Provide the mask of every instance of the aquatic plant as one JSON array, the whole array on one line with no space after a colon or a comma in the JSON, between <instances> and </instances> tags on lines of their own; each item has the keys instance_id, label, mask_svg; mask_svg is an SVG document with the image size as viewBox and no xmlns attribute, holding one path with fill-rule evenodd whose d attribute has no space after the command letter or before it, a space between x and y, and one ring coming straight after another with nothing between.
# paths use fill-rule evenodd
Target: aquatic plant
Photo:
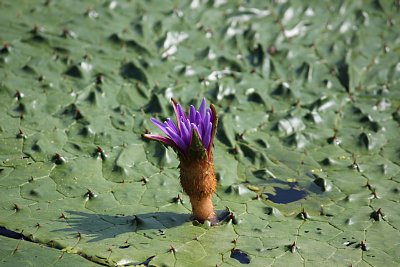
<instances>
[{"instance_id":1,"label":"aquatic plant","mask_svg":"<svg viewBox=\"0 0 400 267\"><path fill-rule=\"evenodd\" d=\"M212 145L217 123L217 115L214 107L211 103L210 108L206 108L206 100L203 98L197 111L193 105L190 106L187 116L181 106L173 99L171 99L176 118L176 124L169 118L163 123L151 117L151 122L167 135L167 137L154 134L145 134L144 137L149 139L158 141L173 148L177 152L180 162L180 180L183 190L190 198L194 218L201 222L207 220L216 221L214 210L211 199L212 195L216 189L216 181L213 161L212 158Z\"/></svg>"}]
</instances>

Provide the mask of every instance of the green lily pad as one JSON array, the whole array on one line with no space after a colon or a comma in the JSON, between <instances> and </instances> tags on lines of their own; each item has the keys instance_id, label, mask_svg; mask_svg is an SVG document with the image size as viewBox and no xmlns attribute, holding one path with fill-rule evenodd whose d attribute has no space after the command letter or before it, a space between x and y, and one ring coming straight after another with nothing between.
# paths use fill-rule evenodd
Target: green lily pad
<instances>
[{"instance_id":1,"label":"green lily pad","mask_svg":"<svg viewBox=\"0 0 400 267\"><path fill-rule=\"evenodd\" d=\"M70 1L21 1L0 3L0 226L32 242L5 237L0 227L0 265L155 266L294 266L396 266L400 264L399 245L400 144L398 138L400 122L399 53L397 22L399 4L391 1L352 1L307 3L282 1L106 1L70 3ZM169 100L174 97L185 109L192 105L198 106L203 97L217 109L219 121L212 152L218 188L212 198L217 214L224 219L216 225L192 221L190 199L183 193L179 180L179 160L174 149L143 138L143 133L163 134L149 120L152 116L162 121L175 117Z\"/></svg>"}]
</instances>

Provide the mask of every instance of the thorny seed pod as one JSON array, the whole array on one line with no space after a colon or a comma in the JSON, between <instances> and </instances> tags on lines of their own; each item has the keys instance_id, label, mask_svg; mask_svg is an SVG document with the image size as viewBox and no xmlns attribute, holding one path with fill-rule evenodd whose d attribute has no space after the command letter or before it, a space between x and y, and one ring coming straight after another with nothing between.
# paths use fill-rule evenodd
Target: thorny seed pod
<instances>
[{"instance_id":1,"label":"thorny seed pod","mask_svg":"<svg viewBox=\"0 0 400 267\"><path fill-rule=\"evenodd\" d=\"M212 155L212 145L217 123L217 115L214 107L211 103L210 108L206 108L206 102L204 97L197 112L193 105L190 106L188 115L186 115L181 106L173 98L171 101L176 117L176 124L169 118L163 123L151 117L151 122L154 124L167 135L167 137L153 134L143 134L145 138L158 141L165 145L170 146L177 152L180 162L180 182L185 193L189 196L192 207L194 218L200 222L208 220L214 223L217 221L211 199L212 195L216 190L216 180Z\"/></svg>"}]
</instances>

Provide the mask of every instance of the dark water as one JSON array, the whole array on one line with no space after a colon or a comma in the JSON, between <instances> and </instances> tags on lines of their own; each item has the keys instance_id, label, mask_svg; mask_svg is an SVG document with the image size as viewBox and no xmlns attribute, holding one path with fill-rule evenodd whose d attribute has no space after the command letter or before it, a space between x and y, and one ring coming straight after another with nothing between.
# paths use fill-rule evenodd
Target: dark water
<instances>
[{"instance_id":1,"label":"dark water","mask_svg":"<svg viewBox=\"0 0 400 267\"><path fill-rule=\"evenodd\" d=\"M285 189L278 187L274 187L275 193L276 194L266 193L264 194L267 195L269 200L275 203L280 204L285 204L293 202L300 200L304 198L308 195L307 191L294 188Z\"/></svg>"},{"instance_id":2,"label":"dark water","mask_svg":"<svg viewBox=\"0 0 400 267\"><path fill-rule=\"evenodd\" d=\"M231 252L231 253L230 257L235 259L241 263L244 264L248 264L250 263L250 259L247 253L246 253L239 249L233 249Z\"/></svg>"},{"instance_id":3,"label":"dark water","mask_svg":"<svg viewBox=\"0 0 400 267\"><path fill-rule=\"evenodd\" d=\"M19 233L12 231L9 230L3 227L0 227L0 235L3 236L16 239L23 239L23 235Z\"/></svg>"}]
</instances>

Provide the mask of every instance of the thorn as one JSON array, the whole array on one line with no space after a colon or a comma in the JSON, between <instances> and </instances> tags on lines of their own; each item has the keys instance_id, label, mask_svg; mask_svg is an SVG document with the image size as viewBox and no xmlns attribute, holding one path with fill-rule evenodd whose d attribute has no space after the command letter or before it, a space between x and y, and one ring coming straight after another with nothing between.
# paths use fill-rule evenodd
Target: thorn
<instances>
[{"instance_id":1,"label":"thorn","mask_svg":"<svg viewBox=\"0 0 400 267\"><path fill-rule=\"evenodd\" d=\"M376 209L378 210L372 212L371 214L371 218L375 220L376 221L381 221L383 217L383 212L382 214L381 208Z\"/></svg>"},{"instance_id":2,"label":"thorn","mask_svg":"<svg viewBox=\"0 0 400 267\"><path fill-rule=\"evenodd\" d=\"M297 108L300 107L300 101L298 98L292 105L292 106Z\"/></svg>"},{"instance_id":3,"label":"thorn","mask_svg":"<svg viewBox=\"0 0 400 267\"><path fill-rule=\"evenodd\" d=\"M143 185L147 184L147 180L143 175L140 180L142 182L142 186Z\"/></svg>"},{"instance_id":4,"label":"thorn","mask_svg":"<svg viewBox=\"0 0 400 267\"><path fill-rule=\"evenodd\" d=\"M352 156L353 162L349 167L353 169L355 169L359 172L361 172L358 164L356 160L356 157L354 153L352 153Z\"/></svg>"},{"instance_id":5,"label":"thorn","mask_svg":"<svg viewBox=\"0 0 400 267\"><path fill-rule=\"evenodd\" d=\"M273 105L269 111L270 114L274 114L275 112L275 107L274 109Z\"/></svg>"},{"instance_id":6,"label":"thorn","mask_svg":"<svg viewBox=\"0 0 400 267\"><path fill-rule=\"evenodd\" d=\"M34 178L32 175L28 180L29 184L30 183L34 182Z\"/></svg>"},{"instance_id":7,"label":"thorn","mask_svg":"<svg viewBox=\"0 0 400 267\"><path fill-rule=\"evenodd\" d=\"M290 253L295 253L296 252L298 248L295 240L290 246L289 244L289 250L292 252Z\"/></svg>"},{"instance_id":8,"label":"thorn","mask_svg":"<svg viewBox=\"0 0 400 267\"><path fill-rule=\"evenodd\" d=\"M79 241L82 237L82 236L80 232L77 232L76 237L76 239L77 237Z\"/></svg>"},{"instance_id":9,"label":"thorn","mask_svg":"<svg viewBox=\"0 0 400 267\"><path fill-rule=\"evenodd\" d=\"M275 46L270 46L267 50L268 54L272 56L274 56L276 54L277 50Z\"/></svg>"},{"instance_id":10,"label":"thorn","mask_svg":"<svg viewBox=\"0 0 400 267\"><path fill-rule=\"evenodd\" d=\"M87 191L84 196L90 200L91 199L97 196L97 195L93 193L90 189L87 189Z\"/></svg>"},{"instance_id":11,"label":"thorn","mask_svg":"<svg viewBox=\"0 0 400 267\"><path fill-rule=\"evenodd\" d=\"M60 213L62 214L59 216L59 219L66 219L66 215L65 217L64 213Z\"/></svg>"},{"instance_id":12,"label":"thorn","mask_svg":"<svg viewBox=\"0 0 400 267\"><path fill-rule=\"evenodd\" d=\"M356 246L360 248L361 248L362 251L367 251L368 249L367 245L366 245L365 241L361 240L363 241L359 241L361 242Z\"/></svg>"},{"instance_id":13,"label":"thorn","mask_svg":"<svg viewBox=\"0 0 400 267\"><path fill-rule=\"evenodd\" d=\"M74 116L75 119L78 120L83 118L83 116L79 108L76 108Z\"/></svg>"},{"instance_id":14,"label":"thorn","mask_svg":"<svg viewBox=\"0 0 400 267\"><path fill-rule=\"evenodd\" d=\"M61 37L62 36L63 38L67 38L72 37L72 33L67 29L65 27L62 31Z\"/></svg>"},{"instance_id":15,"label":"thorn","mask_svg":"<svg viewBox=\"0 0 400 267\"><path fill-rule=\"evenodd\" d=\"M174 254L176 253L176 249L171 245L170 249L167 251Z\"/></svg>"},{"instance_id":16,"label":"thorn","mask_svg":"<svg viewBox=\"0 0 400 267\"><path fill-rule=\"evenodd\" d=\"M4 43L2 48L0 49L0 53L3 54L8 54L10 51L11 50L9 45L7 44L9 43Z\"/></svg>"},{"instance_id":17,"label":"thorn","mask_svg":"<svg viewBox=\"0 0 400 267\"><path fill-rule=\"evenodd\" d=\"M14 210L17 212L21 210L21 208L18 204L14 204L13 209Z\"/></svg>"},{"instance_id":18,"label":"thorn","mask_svg":"<svg viewBox=\"0 0 400 267\"><path fill-rule=\"evenodd\" d=\"M159 235L164 236L165 236L165 231L161 230L163 229L158 229Z\"/></svg>"},{"instance_id":19,"label":"thorn","mask_svg":"<svg viewBox=\"0 0 400 267\"><path fill-rule=\"evenodd\" d=\"M24 94L18 90L17 90L14 96L18 101L22 100L20 99L24 97Z\"/></svg>"},{"instance_id":20,"label":"thorn","mask_svg":"<svg viewBox=\"0 0 400 267\"><path fill-rule=\"evenodd\" d=\"M183 204L183 200L180 195L179 193L177 196L173 198L173 202L175 203L179 203Z\"/></svg>"},{"instance_id":21,"label":"thorn","mask_svg":"<svg viewBox=\"0 0 400 267\"><path fill-rule=\"evenodd\" d=\"M232 212L230 212L226 220L227 222L232 221L232 225L233 223L234 225L238 224L238 220L234 213Z\"/></svg>"},{"instance_id":22,"label":"thorn","mask_svg":"<svg viewBox=\"0 0 400 267\"><path fill-rule=\"evenodd\" d=\"M103 161L107 159L107 156L104 151L99 145L96 150L96 152L97 156L101 156L100 157Z\"/></svg>"},{"instance_id":23,"label":"thorn","mask_svg":"<svg viewBox=\"0 0 400 267\"><path fill-rule=\"evenodd\" d=\"M53 156L53 160L55 164L59 165L64 163L65 161L65 159L58 153L57 153Z\"/></svg>"},{"instance_id":24,"label":"thorn","mask_svg":"<svg viewBox=\"0 0 400 267\"><path fill-rule=\"evenodd\" d=\"M322 216L325 215L324 209L324 205L321 204L320 207L320 213L318 213Z\"/></svg>"},{"instance_id":25,"label":"thorn","mask_svg":"<svg viewBox=\"0 0 400 267\"><path fill-rule=\"evenodd\" d=\"M16 136L18 139L26 139L27 137L22 131L20 128L19 131Z\"/></svg>"},{"instance_id":26,"label":"thorn","mask_svg":"<svg viewBox=\"0 0 400 267\"><path fill-rule=\"evenodd\" d=\"M337 142L337 130L335 127L333 130L334 132L333 136L327 139L328 143L331 144L336 144Z\"/></svg>"},{"instance_id":27,"label":"thorn","mask_svg":"<svg viewBox=\"0 0 400 267\"><path fill-rule=\"evenodd\" d=\"M38 25L34 24L30 32L35 35L37 35L40 31L40 27Z\"/></svg>"},{"instance_id":28,"label":"thorn","mask_svg":"<svg viewBox=\"0 0 400 267\"><path fill-rule=\"evenodd\" d=\"M239 150L237 146L235 145L231 150L230 148L230 152L235 155L238 154Z\"/></svg>"},{"instance_id":29,"label":"thorn","mask_svg":"<svg viewBox=\"0 0 400 267\"><path fill-rule=\"evenodd\" d=\"M303 220L306 220L310 218L309 214L303 209L305 208L302 208L302 210L298 215L299 218Z\"/></svg>"},{"instance_id":30,"label":"thorn","mask_svg":"<svg viewBox=\"0 0 400 267\"><path fill-rule=\"evenodd\" d=\"M40 228L41 226L38 222L35 226L36 228Z\"/></svg>"},{"instance_id":31,"label":"thorn","mask_svg":"<svg viewBox=\"0 0 400 267\"><path fill-rule=\"evenodd\" d=\"M104 78L102 74L98 74L96 75L96 79L95 83L98 85L103 84L104 80Z\"/></svg>"},{"instance_id":32,"label":"thorn","mask_svg":"<svg viewBox=\"0 0 400 267\"><path fill-rule=\"evenodd\" d=\"M253 196L253 200L262 200L262 195L261 194L257 194L254 198Z\"/></svg>"},{"instance_id":33,"label":"thorn","mask_svg":"<svg viewBox=\"0 0 400 267\"><path fill-rule=\"evenodd\" d=\"M374 199L379 199L378 195L377 194L376 189L373 189L371 198Z\"/></svg>"}]
</instances>

